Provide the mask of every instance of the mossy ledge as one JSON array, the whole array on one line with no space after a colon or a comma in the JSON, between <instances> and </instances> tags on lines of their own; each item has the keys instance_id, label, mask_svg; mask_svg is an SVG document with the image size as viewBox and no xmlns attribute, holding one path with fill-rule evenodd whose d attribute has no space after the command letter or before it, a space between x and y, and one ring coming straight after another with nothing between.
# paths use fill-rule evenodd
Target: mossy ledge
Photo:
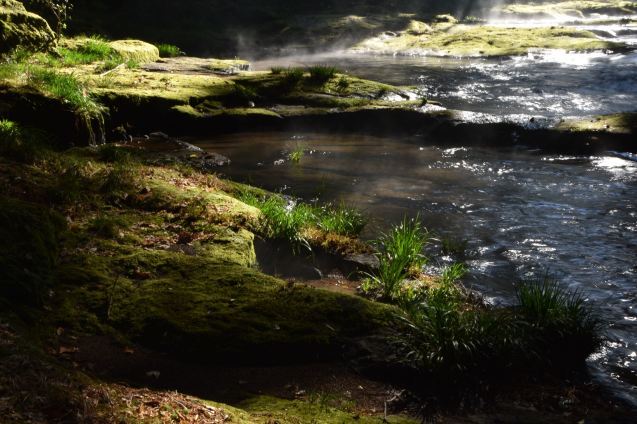
<instances>
[{"instance_id":1,"label":"mossy ledge","mask_svg":"<svg viewBox=\"0 0 637 424\"><path fill-rule=\"evenodd\" d=\"M127 346L168 354L185 361L228 366L305 364L317 361L339 361L360 339L385 332L397 308L357 297L295 284L263 274L258 269L253 245L260 211L236 199L236 191L250 189L197 171L181 163L166 165L146 164L133 148L121 147L84 148L58 153L41 146L27 157L13 154L34 142L17 132L7 134L19 141L0 151L0 215L3 219L0 233L7 243L0 258L2 283L0 290L0 335L12 334L10 342L0 344L3 356L33 364L32 369L66 390L38 388L42 396L28 405L44 402L60 403L71 411L82 398L100 397L99 393L118 393L123 396L160 396L168 405L171 401L158 392L136 392L131 388L97 381L76 371L63 379L64 357L77 352L84 337L103 337L115 344L119 352ZM214 404L229 417L225 422L266 423L259 408L247 411ZM322 412L329 422L380 422L376 417L331 409ZM294 410L276 412L282 422L295 422L307 406L306 417L322 407L297 399ZM97 400L81 414L109 415L109 419L127 409L125 404L106 405ZM21 369L0 366L0 382ZM27 411L29 406L10 403L14 411ZM274 407L284 400L268 398ZM26 382L35 377L29 375L17 379ZM402 417L399 422L416 422ZM57 414L54 409L43 414Z\"/></svg>"},{"instance_id":2,"label":"mossy ledge","mask_svg":"<svg viewBox=\"0 0 637 424\"><path fill-rule=\"evenodd\" d=\"M322 83L318 83L302 71L297 80L290 79L287 73L253 72L245 71L249 64L242 61L225 61L188 58L174 58L138 67L119 66L104 72L104 61L69 66L55 61L59 75L72 75L91 97L105 107L101 120L94 117L79 121L76 113L64 99L56 98L30 83L19 65L5 65L14 68L0 84L0 111L5 117L44 129L56 136L59 145L82 145L102 139L123 140L128 135L142 135L159 130L172 134L192 135L253 130L303 130L423 134L427 139L440 144L467 143L506 146L521 144L566 152L595 152L610 149L631 149L633 145L630 134L598 127L594 133L565 131L563 126L545 128L519 123L467 122L460 113L445 109L423 99L410 87L398 87L366 80L340 73ZM87 39L62 40L61 45L68 49L79 48ZM28 66L37 67L52 60L48 56L36 55ZM631 120L624 127L635 124ZM46 109L46 115L37 112Z\"/></svg>"},{"instance_id":3,"label":"mossy ledge","mask_svg":"<svg viewBox=\"0 0 637 424\"><path fill-rule=\"evenodd\" d=\"M480 25L467 25L454 22L435 23L431 26L418 22L413 22L405 30L397 33L385 34L363 41L351 49L355 52L378 54L396 54L464 57L495 57L523 55L534 49L559 49L567 51L622 50L628 48L621 43L606 41L599 38L592 32L566 27L547 27L541 28L507 27Z\"/></svg>"}]
</instances>

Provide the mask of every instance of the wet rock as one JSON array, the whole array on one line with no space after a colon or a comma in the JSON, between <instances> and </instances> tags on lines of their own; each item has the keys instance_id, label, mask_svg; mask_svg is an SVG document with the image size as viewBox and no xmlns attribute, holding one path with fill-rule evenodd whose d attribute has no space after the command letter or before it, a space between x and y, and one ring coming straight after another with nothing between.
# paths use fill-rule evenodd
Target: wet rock
<instances>
[{"instance_id":1,"label":"wet rock","mask_svg":"<svg viewBox=\"0 0 637 424\"><path fill-rule=\"evenodd\" d=\"M204 172L212 170L216 168L229 165L231 162L229 158L220 154L212 152L208 152L190 143L174 138L163 132L153 132L141 138L137 138L133 140L132 145L142 149L150 161L157 164L169 164L181 162L189 165Z\"/></svg>"},{"instance_id":2,"label":"wet rock","mask_svg":"<svg viewBox=\"0 0 637 424\"><path fill-rule=\"evenodd\" d=\"M0 0L0 54L8 53L18 47L22 47L31 50L36 51L43 50L54 44L55 36L47 22L40 16L27 11L21 2L13 0Z\"/></svg>"},{"instance_id":3,"label":"wet rock","mask_svg":"<svg viewBox=\"0 0 637 424\"><path fill-rule=\"evenodd\" d=\"M164 143L166 147L173 147L177 150L185 150L191 152L203 152L203 149L191 144L175 138L173 138L166 134L162 132L156 132L149 134L147 139L151 141L151 142Z\"/></svg>"},{"instance_id":4,"label":"wet rock","mask_svg":"<svg viewBox=\"0 0 637 424\"><path fill-rule=\"evenodd\" d=\"M372 254L355 254L344 257L344 261L348 262L358 268L367 269L377 269L379 266L379 262L378 257Z\"/></svg>"}]
</instances>

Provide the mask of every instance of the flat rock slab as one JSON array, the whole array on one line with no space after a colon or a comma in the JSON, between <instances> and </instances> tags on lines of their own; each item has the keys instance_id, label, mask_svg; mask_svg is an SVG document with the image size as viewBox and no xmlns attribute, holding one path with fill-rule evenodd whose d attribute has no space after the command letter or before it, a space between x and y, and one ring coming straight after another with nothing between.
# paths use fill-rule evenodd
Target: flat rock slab
<instances>
[{"instance_id":1,"label":"flat rock slab","mask_svg":"<svg viewBox=\"0 0 637 424\"><path fill-rule=\"evenodd\" d=\"M230 60L210 59L191 57L178 57L176 58L163 58L158 61L144 65L142 69L152 72L177 73L182 74L216 74L229 75L236 74L242 71L246 71L250 70L250 63L242 60Z\"/></svg>"}]
</instances>

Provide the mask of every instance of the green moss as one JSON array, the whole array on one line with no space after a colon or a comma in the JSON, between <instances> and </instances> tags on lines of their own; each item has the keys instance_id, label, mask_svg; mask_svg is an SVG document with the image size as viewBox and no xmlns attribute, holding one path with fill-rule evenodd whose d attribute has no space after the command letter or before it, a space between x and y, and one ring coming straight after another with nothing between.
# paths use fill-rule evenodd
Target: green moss
<instances>
[{"instance_id":1,"label":"green moss","mask_svg":"<svg viewBox=\"0 0 637 424\"><path fill-rule=\"evenodd\" d=\"M109 46L120 56L126 61L133 60L140 63L156 62L160 57L158 48L152 44L137 40L117 40L109 43Z\"/></svg>"},{"instance_id":2,"label":"green moss","mask_svg":"<svg viewBox=\"0 0 637 424\"><path fill-rule=\"evenodd\" d=\"M637 113L620 113L622 114L600 115L586 118L568 119L560 122L556 128L561 131L580 132L604 132L620 134L633 134L637 132Z\"/></svg>"},{"instance_id":3,"label":"green moss","mask_svg":"<svg viewBox=\"0 0 637 424\"><path fill-rule=\"evenodd\" d=\"M60 41L60 46L57 50L61 57L60 61L63 66L71 66L94 63L99 61L123 63L123 58L111 47L107 41L99 37L76 37L74 38L65 38Z\"/></svg>"},{"instance_id":4,"label":"green moss","mask_svg":"<svg viewBox=\"0 0 637 424\"><path fill-rule=\"evenodd\" d=\"M240 265L223 264L221 257L193 257L178 253L132 249L126 249L128 254L109 258L88 256L76 264L68 264L60 270L60 277L78 310L88 310L100 321L112 325L125 335L148 346L200 358L219 357L253 362L290 360L297 354L307 355L338 349L338 341L346 337L358 336L377 330L389 316L392 309L356 298L304 287L287 288L285 283Z\"/></svg>"},{"instance_id":5,"label":"green moss","mask_svg":"<svg viewBox=\"0 0 637 424\"><path fill-rule=\"evenodd\" d=\"M269 423L276 422L282 424L320 423L327 424L359 423L364 424L382 423L401 424L415 424L421 421L401 416L388 416L386 420L382 417L376 416L361 416L357 414L349 413L332 406L328 403L320 401L286 400L265 396L259 396L242 402L239 407L249 412L256 423Z\"/></svg>"},{"instance_id":6,"label":"green moss","mask_svg":"<svg viewBox=\"0 0 637 424\"><path fill-rule=\"evenodd\" d=\"M398 36L390 38L375 38L364 41L356 46L355 50L385 53L402 53L413 52L427 54L449 56L484 56L491 57L526 54L531 49L537 48L554 49L562 49L570 51L585 51L618 48L621 44L600 40L592 32L563 27L539 28L512 28L485 26L442 24L438 24L433 33L418 35L408 32L402 32Z\"/></svg>"},{"instance_id":7,"label":"green moss","mask_svg":"<svg viewBox=\"0 0 637 424\"><path fill-rule=\"evenodd\" d=\"M57 260L58 246L58 236L64 227L63 220L57 215L37 205L6 197L0 196L0 253L0 296L11 299L31 304L39 304L46 295L46 291L52 287L52 280L53 270Z\"/></svg>"},{"instance_id":8,"label":"green moss","mask_svg":"<svg viewBox=\"0 0 637 424\"><path fill-rule=\"evenodd\" d=\"M565 1L549 3L512 4L504 6L499 10L506 16L512 16L522 18L551 18L569 16L578 18L582 18L593 14L612 15L630 15L637 12L637 2L620 0L596 1L579 0L575 1Z\"/></svg>"},{"instance_id":9,"label":"green moss","mask_svg":"<svg viewBox=\"0 0 637 424\"><path fill-rule=\"evenodd\" d=\"M43 18L35 14L28 12L20 2L12 0L2 0L0 3L0 55L8 53L19 47L32 51L44 50L55 44L55 36L48 24Z\"/></svg>"}]
</instances>

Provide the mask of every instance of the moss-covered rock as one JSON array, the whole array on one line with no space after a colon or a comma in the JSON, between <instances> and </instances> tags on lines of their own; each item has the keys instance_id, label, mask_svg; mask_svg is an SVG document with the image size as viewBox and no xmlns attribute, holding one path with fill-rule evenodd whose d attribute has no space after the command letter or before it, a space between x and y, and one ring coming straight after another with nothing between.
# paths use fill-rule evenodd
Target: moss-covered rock
<instances>
[{"instance_id":1,"label":"moss-covered rock","mask_svg":"<svg viewBox=\"0 0 637 424\"><path fill-rule=\"evenodd\" d=\"M494 57L526 54L530 49L562 49L570 51L587 51L618 48L624 47L620 44L599 39L594 33L567 27L534 28L514 27L510 28L493 26L467 25L446 22L435 24L433 32L415 33L409 29L391 37L384 35L366 40L353 48L354 51L387 54L412 54L446 56L477 56Z\"/></svg>"},{"instance_id":2,"label":"moss-covered rock","mask_svg":"<svg viewBox=\"0 0 637 424\"><path fill-rule=\"evenodd\" d=\"M586 118L568 119L559 123L556 129L561 131L576 132L598 132L616 134L637 134L637 113L619 113L621 114L601 115Z\"/></svg>"},{"instance_id":3,"label":"moss-covered rock","mask_svg":"<svg viewBox=\"0 0 637 424\"><path fill-rule=\"evenodd\" d=\"M567 1L536 3L532 2L525 4L513 4L507 5L498 10L502 13L503 17L511 17L527 19L532 18L562 18L566 17L577 18L584 18L595 14L604 15L628 15L637 13L637 2L621 0L593 1L585 0L576 0L574 1Z\"/></svg>"},{"instance_id":4,"label":"moss-covered rock","mask_svg":"<svg viewBox=\"0 0 637 424\"><path fill-rule=\"evenodd\" d=\"M19 47L34 51L42 50L47 48L53 44L55 40L55 35L46 21L41 17L33 13L28 12L20 2L13 0L0 0L0 55L7 53Z\"/></svg>"},{"instance_id":5,"label":"moss-covered rock","mask_svg":"<svg viewBox=\"0 0 637 424\"><path fill-rule=\"evenodd\" d=\"M126 61L134 61L140 63L154 62L160 59L159 50L155 45L138 40L117 40L109 43L110 47L120 56Z\"/></svg>"},{"instance_id":6,"label":"moss-covered rock","mask_svg":"<svg viewBox=\"0 0 637 424\"><path fill-rule=\"evenodd\" d=\"M104 325L111 325L127 337L149 347L199 359L210 358L253 363L281 363L338 353L344 339L358 337L378 331L391 316L391 308L356 298L301 286L289 287L283 282L241 265L221 262L223 256L217 253L210 256L190 256L174 252L148 251L132 249L127 254L113 258L85 257L75 264L69 264L60 270L60 276L69 295L65 300L63 322L100 322ZM77 311L88 311L90 319L83 313L78 315Z\"/></svg>"}]
</instances>

